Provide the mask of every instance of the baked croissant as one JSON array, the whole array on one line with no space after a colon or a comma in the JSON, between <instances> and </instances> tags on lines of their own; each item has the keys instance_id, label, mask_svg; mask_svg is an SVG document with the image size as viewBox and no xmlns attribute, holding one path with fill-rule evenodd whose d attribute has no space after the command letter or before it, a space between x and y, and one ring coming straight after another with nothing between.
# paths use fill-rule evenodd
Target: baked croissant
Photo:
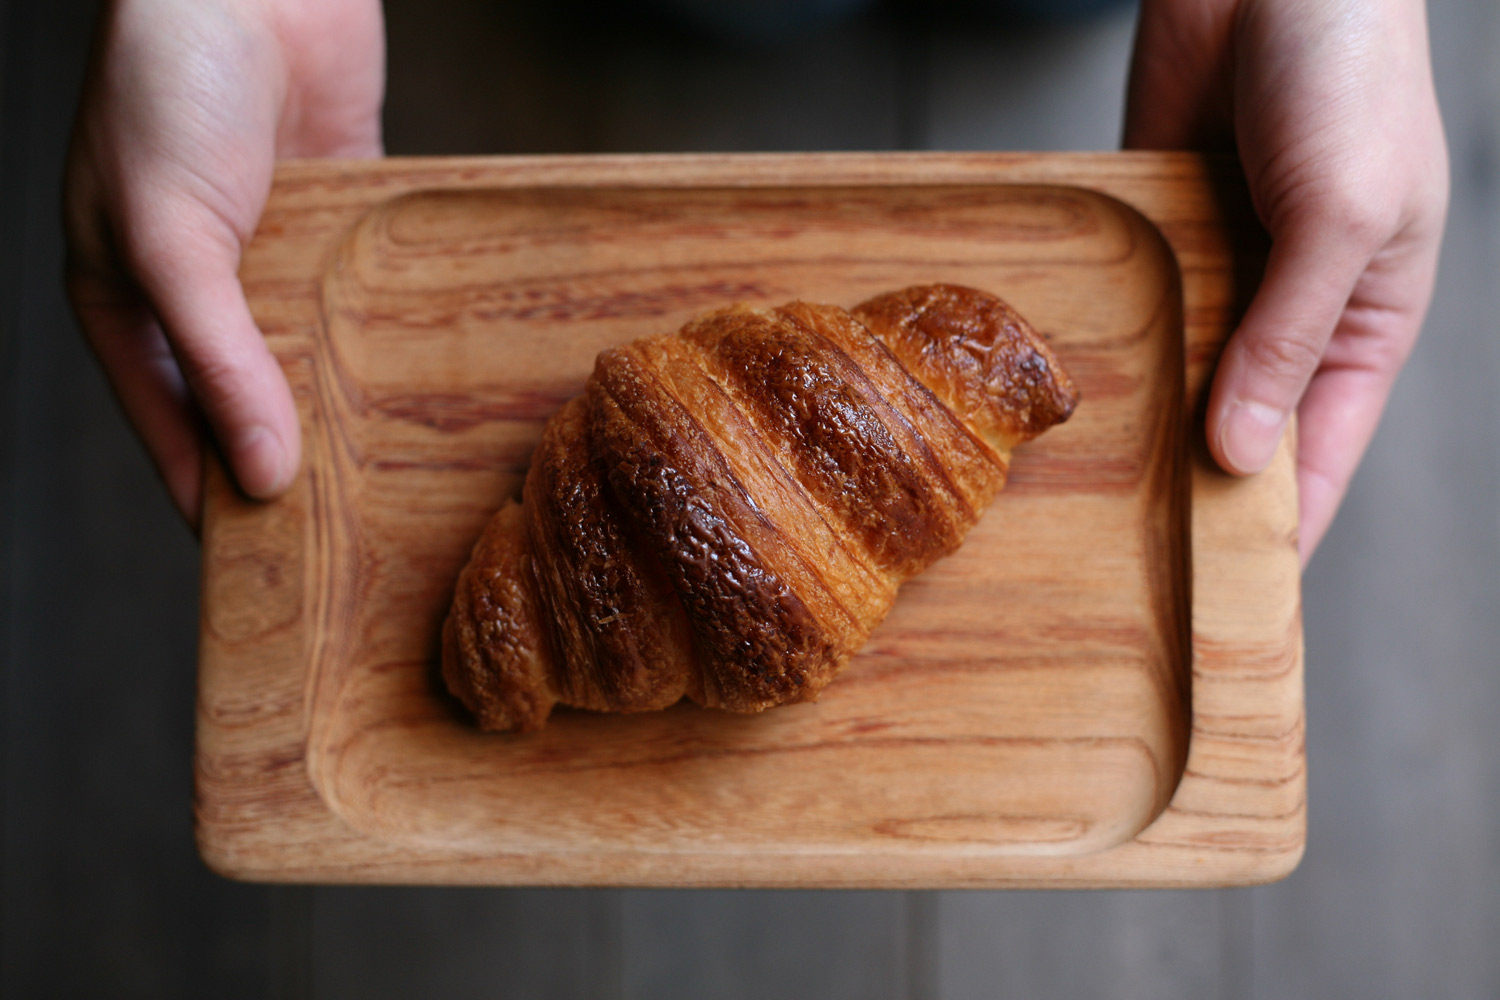
<instances>
[{"instance_id":1,"label":"baked croissant","mask_svg":"<svg viewBox=\"0 0 1500 1000\"><path fill-rule=\"evenodd\" d=\"M585 390L548 422L524 484L522 501L508 503L488 524L461 576L442 635L445 683L487 729L537 730L557 702L592 710L631 712L661 709L686 697L703 705L745 713L817 697L888 612L899 584L955 548L1005 481L1011 448L1070 416L1077 390L1045 343L1015 311L987 292L930 284L878 296L852 310L797 301L771 310L738 305L695 319L678 332L602 351Z\"/></svg>"}]
</instances>

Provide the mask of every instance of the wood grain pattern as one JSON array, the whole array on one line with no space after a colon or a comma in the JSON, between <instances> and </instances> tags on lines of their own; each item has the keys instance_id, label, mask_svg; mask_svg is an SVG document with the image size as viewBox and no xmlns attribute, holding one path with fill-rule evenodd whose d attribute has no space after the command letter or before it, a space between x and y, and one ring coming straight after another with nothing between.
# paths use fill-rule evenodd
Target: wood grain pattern
<instances>
[{"instance_id":1,"label":"wood grain pattern","mask_svg":"<svg viewBox=\"0 0 1500 1000\"><path fill-rule=\"evenodd\" d=\"M536 158L285 165L241 274L258 320L292 381L307 437L308 461L290 496L269 506L242 502L215 471L206 515L198 775L199 845L215 868L238 877L293 880L518 883L960 886L1216 885L1268 881L1294 866L1304 839L1301 656L1293 460L1285 446L1267 474L1239 482L1216 473L1194 443L1195 405L1258 254L1253 225L1225 169L1187 155L975 155ZM541 734L484 736L468 726L434 684L435 640L455 576L486 516L518 487L543 421L580 387L600 347L674 327L726 300L855 302L874 292L933 279L972 284L1005 296L1052 340L1085 396L1075 420L1019 453L1010 486L960 551L905 587L892 615L821 701L744 719L688 707L632 718L561 712Z\"/></svg>"}]
</instances>

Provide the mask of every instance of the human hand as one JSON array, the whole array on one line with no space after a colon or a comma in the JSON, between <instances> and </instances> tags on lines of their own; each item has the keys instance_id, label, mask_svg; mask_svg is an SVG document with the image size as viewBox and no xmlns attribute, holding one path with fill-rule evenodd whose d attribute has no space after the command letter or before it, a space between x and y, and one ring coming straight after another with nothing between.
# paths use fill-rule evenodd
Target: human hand
<instances>
[{"instance_id":1,"label":"human hand","mask_svg":"<svg viewBox=\"0 0 1500 1000\"><path fill-rule=\"evenodd\" d=\"M300 462L299 422L287 383L249 313L237 276L238 263L265 206L276 158L307 156L375 157L381 154L379 115L384 86L384 26L378 0L118 0L105 4L70 149L64 187L68 291L83 331L183 517L196 528L200 508L203 447L211 435L244 492L255 497L272 497L288 487Z\"/></svg>"},{"instance_id":2,"label":"human hand","mask_svg":"<svg viewBox=\"0 0 1500 1000\"><path fill-rule=\"evenodd\" d=\"M1298 416L1298 483L1301 506L1300 556L1305 564L1326 531L1374 431L1395 378L1414 344L1430 300L1448 197L1447 153L1432 80L1423 0L1143 0L1126 109L1125 146L1136 148L1236 148L1255 204L1272 242L1262 282L1219 362L1208 404L1207 433L1212 453L1228 472L1251 474L1267 465L1294 409Z\"/></svg>"}]
</instances>

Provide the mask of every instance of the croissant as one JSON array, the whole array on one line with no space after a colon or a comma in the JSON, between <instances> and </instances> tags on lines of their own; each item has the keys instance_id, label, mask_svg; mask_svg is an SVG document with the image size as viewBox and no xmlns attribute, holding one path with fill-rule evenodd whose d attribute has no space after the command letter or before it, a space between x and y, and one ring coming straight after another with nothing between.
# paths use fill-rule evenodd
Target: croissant
<instances>
[{"instance_id":1,"label":"croissant","mask_svg":"<svg viewBox=\"0 0 1500 1000\"><path fill-rule=\"evenodd\" d=\"M1050 349L1021 316L994 295L954 285L928 285L879 295L851 311L798 301L771 310L736 305L695 319L676 334L643 339L601 353L585 390L547 423L517 504L512 500L490 520L459 579L443 632L442 672L447 685L486 729L537 730L558 702L590 710L632 712L661 709L686 697L702 705L744 713L816 698L889 611L900 583L955 549L1005 481L1012 447L1069 418L1078 394Z\"/></svg>"}]
</instances>

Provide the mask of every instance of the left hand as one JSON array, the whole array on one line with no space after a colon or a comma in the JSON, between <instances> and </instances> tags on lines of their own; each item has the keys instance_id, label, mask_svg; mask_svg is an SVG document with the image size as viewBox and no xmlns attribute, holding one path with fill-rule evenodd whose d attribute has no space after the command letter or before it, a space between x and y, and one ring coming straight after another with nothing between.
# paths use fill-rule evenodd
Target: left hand
<instances>
[{"instance_id":1,"label":"left hand","mask_svg":"<svg viewBox=\"0 0 1500 1000\"><path fill-rule=\"evenodd\" d=\"M249 311L236 271L268 198L275 161L288 156L380 156L380 109L384 86L384 33L379 0L110 0L102 6L92 65L76 119L64 185L68 288L81 328L186 522L197 527L201 508L204 446L216 443L238 485L249 495L268 499L287 489L299 465L300 429L292 392Z\"/></svg>"},{"instance_id":2,"label":"left hand","mask_svg":"<svg viewBox=\"0 0 1500 1000\"><path fill-rule=\"evenodd\" d=\"M1247 475L1267 466L1294 410L1298 415L1297 475L1301 508L1300 552L1304 565L1326 531L1373 434L1397 373L1413 347L1431 297L1448 196L1447 152L1433 85L1423 0L1143 0L1127 102L1125 146L1161 149L1236 148L1257 212L1273 239L1263 280L1221 359L1209 400L1206 435L1215 458L1226 471Z\"/></svg>"}]
</instances>

